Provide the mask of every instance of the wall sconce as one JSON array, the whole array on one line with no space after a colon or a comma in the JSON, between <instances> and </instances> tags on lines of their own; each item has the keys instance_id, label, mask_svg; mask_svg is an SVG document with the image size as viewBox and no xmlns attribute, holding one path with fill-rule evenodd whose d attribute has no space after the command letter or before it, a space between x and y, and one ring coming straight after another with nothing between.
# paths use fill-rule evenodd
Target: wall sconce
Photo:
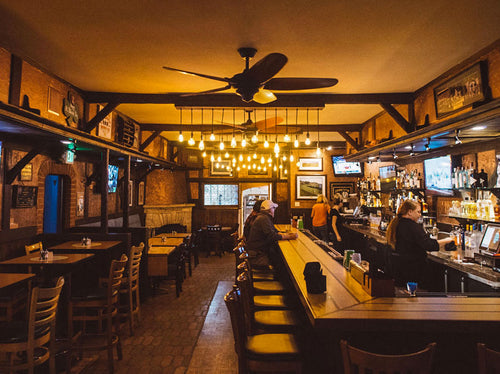
<instances>
[{"instance_id":1,"label":"wall sconce","mask_svg":"<svg viewBox=\"0 0 500 374\"><path fill-rule=\"evenodd\" d=\"M431 139L429 136L427 143L425 145L425 151L428 152L429 152L431 148L430 147L430 143Z\"/></svg>"}]
</instances>

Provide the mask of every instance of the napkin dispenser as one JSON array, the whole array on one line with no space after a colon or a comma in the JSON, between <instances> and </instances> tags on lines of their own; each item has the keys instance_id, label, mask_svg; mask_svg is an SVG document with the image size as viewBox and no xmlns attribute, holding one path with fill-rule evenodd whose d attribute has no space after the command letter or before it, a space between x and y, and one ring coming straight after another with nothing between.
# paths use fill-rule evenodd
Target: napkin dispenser
<instances>
[{"instance_id":1,"label":"napkin dispenser","mask_svg":"<svg viewBox=\"0 0 500 374\"><path fill-rule=\"evenodd\" d=\"M372 296L377 297L391 297L395 296L395 290L394 279L390 277L384 273L380 271L373 272L368 272L364 274L363 288L366 292Z\"/></svg>"},{"instance_id":2,"label":"napkin dispenser","mask_svg":"<svg viewBox=\"0 0 500 374\"><path fill-rule=\"evenodd\" d=\"M313 294L320 294L326 292L326 276L322 274L321 266L319 262L308 262L305 266L303 273L305 278L306 284L307 292Z\"/></svg>"}]
</instances>

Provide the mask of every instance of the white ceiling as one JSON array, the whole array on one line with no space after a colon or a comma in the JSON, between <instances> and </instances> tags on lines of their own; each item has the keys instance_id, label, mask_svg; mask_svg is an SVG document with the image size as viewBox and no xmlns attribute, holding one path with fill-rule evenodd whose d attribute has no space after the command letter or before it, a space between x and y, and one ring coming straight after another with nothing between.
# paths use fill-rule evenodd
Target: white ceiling
<instances>
[{"instance_id":1,"label":"white ceiling","mask_svg":"<svg viewBox=\"0 0 500 374\"><path fill-rule=\"evenodd\" d=\"M254 62L272 52L281 52L289 58L287 64L276 77L320 77L337 78L340 82L334 87L306 92L344 93L374 93L413 92L455 65L500 38L500 0L425 0L345 1L323 0L310 1L290 0L273 1L267 0L238 1L148 0L144 1L92 0L74 2L65 0L0 0L0 45L25 58L29 58L82 90L141 93L195 92L224 86L219 82L180 74L162 69L163 65L223 77L230 77L244 69L244 62L236 51L239 47L250 46L258 49ZM382 110L378 105L328 105L320 114L321 124L361 123ZM128 105L119 105L118 110L142 123L179 123L179 114L173 105ZM336 133L321 134L321 140L342 140ZM243 122L243 111L237 111L236 122ZM225 122L232 122L232 114L226 113ZM310 117L310 122L316 124L316 114ZM257 113L257 120L264 118L262 113ZM305 116L301 115L299 122L305 122Z\"/></svg>"}]
</instances>

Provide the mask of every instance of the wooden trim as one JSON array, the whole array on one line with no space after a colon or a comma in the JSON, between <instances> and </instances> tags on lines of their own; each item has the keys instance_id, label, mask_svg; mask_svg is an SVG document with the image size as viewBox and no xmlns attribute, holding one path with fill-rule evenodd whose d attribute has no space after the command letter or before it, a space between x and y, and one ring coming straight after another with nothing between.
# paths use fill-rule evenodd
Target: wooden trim
<instances>
[{"instance_id":1,"label":"wooden trim","mask_svg":"<svg viewBox=\"0 0 500 374\"><path fill-rule=\"evenodd\" d=\"M9 89L9 94L8 103L16 106L20 106L21 98L22 69L23 61L21 58L13 54L11 56L10 80Z\"/></svg>"}]
</instances>

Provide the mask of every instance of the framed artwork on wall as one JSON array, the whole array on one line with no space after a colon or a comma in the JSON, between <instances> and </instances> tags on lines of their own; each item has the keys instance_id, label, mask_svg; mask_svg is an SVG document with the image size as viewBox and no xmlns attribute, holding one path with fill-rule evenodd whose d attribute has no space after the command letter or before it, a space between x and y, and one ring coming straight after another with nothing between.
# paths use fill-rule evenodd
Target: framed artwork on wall
<instances>
[{"instance_id":1,"label":"framed artwork on wall","mask_svg":"<svg viewBox=\"0 0 500 374\"><path fill-rule=\"evenodd\" d=\"M111 113L107 116L99 123L97 131L97 135L100 137L107 139L112 139L112 113ZM97 112L98 112L103 109L103 107L99 105L97 105Z\"/></svg>"},{"instance_id":2,"label":"framed artwork on wall","mask_svg":"<svg viewBox=\"0 0 500 374\"><path fill-rule=\"evenodd\" d=\"M229 160L223 160L219 161L215 161L211 162L211 174L212 176L216 175L221 176L231 176L231 161Z\"/></svg>"},{"instance_id":3,"label":"framed artwork on wall","mask_svg":"<svg viewBox=\"0 0 500 374\"><path fill-rule=\"evenodd\" d=\"M305 157L307 158L299 158L300 165L299 168L300 171L322 171L323 169L323 162L322 164L323 159L321 158L309 158Z\"/></svg>"},{"instance_id":4,"label":"framed artwork on wall","mask_svg":"<svg viewBox=\"0 0 500 374\"><path fill-rule=\"evenodd\" d=\"M308 199L315 200L319 194L326 194L326 175L296 175L296 199Z\"/></svg>"},{"instance_id":5,"label":"framed artwork on wall","mask_svg":"<svg viewBox=\"0 0 500 374\"><path fill-rule=\"evenodd\" d=\"M332 200L335 194L338 193L345 199L348 198L349 194L354 193L354 190L355 186L354 182L330 182L330 200Z\"/></svg>"},{"instance_id":6,"label":"framed artwork on wall","mask_svg":"<svg viewBox=\"0 0 500 374\"><path fill-rule=\"evenodd\" d=\"M141 181L138 185L138 205L144 205L145 195L145 185L143 181Z\"/></svg>"},{"instance_id":7,"label":"framed artwork on wall","mask_svg":"<svg viewBox=\"0 0 500 374\"><path fill-rule=\"evenodd\" d=\"M19 178L20 181L32 181L33 168L33 164L31 163L27 163L21 171Z\"/></svg>"},{"instance_id":8,"label":"framed artwork on wall","mask_svg":"<svg viewBox=\"0 0 500 374\"><path fill-rule=\"evenodd\" d=\"M133 180L129 180L128 187L128 194L129 200L128 204L129 206L133 206L133 184L134 184Z\"/></svg>"}]
</instances>

